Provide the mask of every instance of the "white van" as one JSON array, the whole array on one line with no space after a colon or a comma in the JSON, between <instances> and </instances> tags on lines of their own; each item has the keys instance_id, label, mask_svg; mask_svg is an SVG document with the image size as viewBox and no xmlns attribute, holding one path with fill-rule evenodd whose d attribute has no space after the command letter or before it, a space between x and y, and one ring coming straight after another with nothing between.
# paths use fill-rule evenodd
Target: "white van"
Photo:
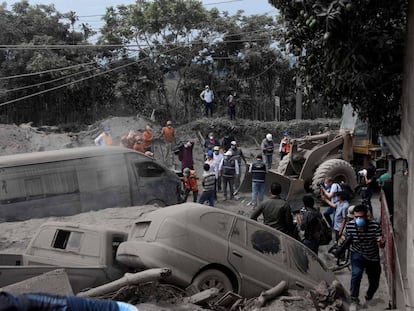
<instances>
[{"instance_id":1,"label":"white van","mask_svg":"<svg viewBox=\"0 0 414 311\"><path fill-rule=\"evenodd\" d=\"M181 183L179 177L172 171L143 154L130 149L118 147L83 147L78 148L3 156L0 159L0 221L14 221L40 217L59 216L71 215L92 210L97 210L112 207L116 207L151 204L162 206L180 203Z\"/></svg>"}]
</instances>

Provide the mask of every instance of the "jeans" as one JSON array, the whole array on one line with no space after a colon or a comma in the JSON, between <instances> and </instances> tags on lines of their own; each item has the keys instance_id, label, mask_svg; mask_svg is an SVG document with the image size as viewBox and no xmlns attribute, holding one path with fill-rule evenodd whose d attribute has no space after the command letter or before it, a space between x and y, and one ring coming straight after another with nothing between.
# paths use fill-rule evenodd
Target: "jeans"
<instances>
[{"instance_id":1,"label":"jeans","mask_svg":"<svg viewBox=\"0 0 414 311\"><path fill-rule=\"evenodd\" d=\"M171 142L165 142L165 150L164 159L163 159L165 163L171 167L173 166L174 162L174 154L172 150L173 150L173 143Z\"/></svg>"},{"instance_id":2,"label":"jeans","mask_svg":"<svg viewBox=\"0 0 414 311\"><path fill-rule=\"evenodd\" d=\"M206 101L205 104L205 117L208 117L208 111L210 111L210 115L212 118L213 114L213 102L207 103Z\"/></svg>"},{"instance_id":3,"label":"jeans","mask_svg":"<svg viewBox=\"0 0 414 311\"><path fill-rule=\"evenodd\" d=\"M214 201L215 191L213 190L209 190L211 191L203 191L199 199L198 203L203 204L207 201L209 202L209 206L214 207Z\"/></svg>"},{"instance_id":4,"label":"jeans","mask_svg":"<svg viewBox=\"0 0 414 311\"><path fill-rule=\"evenodd\" d=\"M256 206L260 204L264 200L265 184L264 182L252 182L252 202L254 206ZM258 203L257 201L258 199Z\"/></svg>"},{"instance_id":5,"label":"jeans","mask_svg":"<svg viewBox=\"0 0 414 311\"><path fill-rule=\"evenodd\" d=\"M358 298L359 296L360 285L364 270L365 269L368 278L369 286L366 295L370 300L377 290L379 286L380 277L381 271L380 261L374 261L365 259L362 255L356 252L351 252L351 265L352 269L350 291L352 297Z\"/></svg>"},{"instance_id":6,"label":"jeans","mask_svg":"<svg viewBox=\"0 0 414 311\"><path fill-rule=\"evenodd\" d=\"M267 169L271 169L272 165L272 160L273 154L269 154L271 155L264 155L266 166L267 164Z\"/></svg>"},{"instance_id":7,"label":"jeans","mask_svg":"<svg viewBox=\"0 0 414 311\"><path fill-rule=\"evenodd\" d=\"M227 185L229 185L230 195L230 199L234 198L233 197L234 189L234 177L227 177L223 176L223 190L225 199L227 199Z\"/></svg>"},{"instance_id":8,"label":"jeans","mask_svg":"<svg viewBox=\"0 0 414 311\"><path fill-rule=\"evenodd\" d=\"M334 224L334 223L330 215L334 214L335 213L335 209L332 207L330 206L329 205L323 214L324 217L328 223L331 228L333 228Z\"/></svg>"},{"instance_id":9,"label":"jeans","mask_svg":"<svg viewBox=\"0 0 414 311\"><path fill-rule=\"evenodd\" d=\"M235 120L236 113L235 108L236 107L229 107L229 116L230 120Z\"/></svg>"}]
</instances>

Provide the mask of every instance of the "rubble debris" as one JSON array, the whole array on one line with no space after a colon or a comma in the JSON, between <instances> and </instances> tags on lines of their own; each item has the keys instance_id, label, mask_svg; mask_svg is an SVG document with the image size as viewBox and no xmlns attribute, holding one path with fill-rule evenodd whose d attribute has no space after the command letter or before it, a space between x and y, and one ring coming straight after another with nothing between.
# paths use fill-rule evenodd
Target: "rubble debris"
<instances>
[{"instance_id":1,"label":"rubble debris","mask_svg":"<svg viewBox=\"0 0 414 311\"><path fill-rule=\"evenodd\" d=\"M266 291L262 292L260 296L257 298L256 307L260 307L264 306L267 302L272 300L281 295L288 287L288 285L286 281L281 281L278 285Z\"/></svg>"},{"instance_id":2,"label":"rubble debris","mask_svg":"<svg viewBox=\"0 0 414 311\"><path fill-rule=\"evenodd\" d=\"M184 298L184 302L196 304L201 305L207 302L216 297L219 293L219 289L215 288L211 288L195 294L189 297Z\"/></svg>"},{"instance_id":3,"label":"rubble debris","mask_svg":"<svg viewBox=\"0 0 414 311\"><path fill-rule=\"evenodd\" d=\"M78 293L77 296L82 297L95 297L100 296L116 291L125 286L130 285L134 285L147 282L156 280L163 279L171 275L171 269L167 268L159 268L157 269L149 269L141 272L135 273L127 273L121 278L117 280L89 290Z\"/></svg>"},{"instance_id":4,"label":"rubble debris","mask_svg":"<svg viewBox=\"0 0 414 311\"><path fill-rule=\"evenodd\" d=\"M23 281L19 282L3 287L2 290L9 293L13 295L17 295L34 292L41 293L46 293L60 295L73 295L73 291L69 281L68 275L64 269L55 269L57 270L50 271L41 275L30 278Z\"/></svg>"}]
</instances>

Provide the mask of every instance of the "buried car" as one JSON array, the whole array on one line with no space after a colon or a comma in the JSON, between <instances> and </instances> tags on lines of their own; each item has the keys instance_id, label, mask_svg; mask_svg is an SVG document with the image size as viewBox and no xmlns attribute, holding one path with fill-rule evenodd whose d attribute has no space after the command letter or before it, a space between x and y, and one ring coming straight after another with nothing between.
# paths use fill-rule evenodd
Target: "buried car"
<instances>
[{"instance_id":1,"label":"buried car","mask_svg":"<svg viewBox=\"0 0 414 311\"><path fill-rule=\"evenodd\" d=\"M298 241L279 231L239 215L223 210L193 203L186 203L179 205L174 205L145 214L137 219L132 227L126 242L121 243L117 251L117 260L130 268L141 269L167 267L172 268L171 282L184 288L192 284L200 290L216 287L223 293L233 291L245 297L253 297L285 280L291 289L314 288L322 279L330 283L336 278L315 254Z\"/></svg>"}]
</instances>

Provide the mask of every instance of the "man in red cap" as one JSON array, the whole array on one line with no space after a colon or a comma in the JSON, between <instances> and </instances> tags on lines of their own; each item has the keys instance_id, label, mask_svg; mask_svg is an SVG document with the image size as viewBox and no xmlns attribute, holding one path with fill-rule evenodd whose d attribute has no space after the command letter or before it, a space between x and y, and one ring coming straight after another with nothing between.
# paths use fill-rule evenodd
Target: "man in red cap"
<instances>
[{"instance_id":1,"label":"man in red cap","mask_svg":"<svg viewBox=\"0 0 414 311\"><path fill-rule=\"evenodd\" d=\"M164 162L168 165L172 167L173 167L174 163L174 158L173 147L175 146L176 142L175 134L175 130L172 126L172 121L168 120L166 123L166 126L162 128L161 133L164 139L165 145Z\"/></svg>"}]
</instances>

